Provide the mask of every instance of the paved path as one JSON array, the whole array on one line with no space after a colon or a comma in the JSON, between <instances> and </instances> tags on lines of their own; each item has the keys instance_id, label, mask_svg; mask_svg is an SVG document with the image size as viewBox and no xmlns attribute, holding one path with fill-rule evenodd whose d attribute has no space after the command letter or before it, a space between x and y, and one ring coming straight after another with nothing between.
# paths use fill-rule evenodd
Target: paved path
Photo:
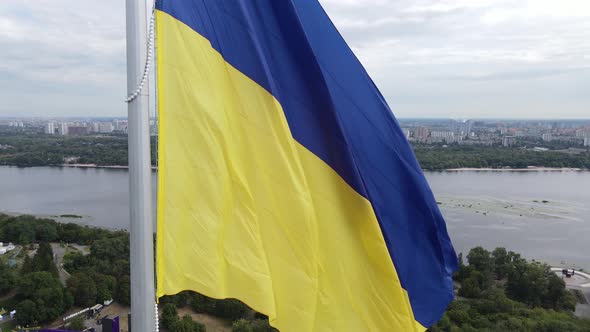
<instances>
[{"instance_id":1,"label":"paved path","mask_svg":"<svg viewBox=\"0 0 590 332\"><path fill-rule=\"evenodd\" d=\"M64 270L63 265L63 258L66 252L67 247L63 246L63 247L58 243L51 243L52 248L54 255L54 260L58 270L60 280L64 286L66 286L66 282L70 275L67 271Z\"/></svg>"},{"instance_id":2,"label":"paved path","mask_svg":"<svg viewBox=\"0 0 590 332\"><path fill-rule=\"evenodd\" d=\"M571 289L575 289L581 291L586 298L586 302L589 304L582 304L578 303L575 310L574 314L579 317L590 318L590 275L586 273L582 272L576 270L574 276L568 278L563 276L563 279L566 284L566 288ZM550 269L558 275L558 276L562 277L562 267L553 267Z\"/></svg>"}]
</instances>

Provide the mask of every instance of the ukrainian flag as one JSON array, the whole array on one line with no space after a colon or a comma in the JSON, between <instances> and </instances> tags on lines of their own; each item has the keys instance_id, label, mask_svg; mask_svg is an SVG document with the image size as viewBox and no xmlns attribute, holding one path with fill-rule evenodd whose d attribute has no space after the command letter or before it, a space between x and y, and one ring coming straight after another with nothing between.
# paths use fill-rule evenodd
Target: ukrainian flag
<instances>
[{"instance_id":1,"label":"ukrainian flag","mask_svg":"<svg viewBox=\"0 0 590 332\"><path fill-rule=\"evenodd\" d=\"M458 264L440 211L410 147L385 100L316 0L157 0L157 78L160 138L159 143L157 258L157 296L192 290L214 298L237 298L270 318L271 325L283 331L420 331L438 321L453 296L452 273Z\"/></svg>"}]
</instances>

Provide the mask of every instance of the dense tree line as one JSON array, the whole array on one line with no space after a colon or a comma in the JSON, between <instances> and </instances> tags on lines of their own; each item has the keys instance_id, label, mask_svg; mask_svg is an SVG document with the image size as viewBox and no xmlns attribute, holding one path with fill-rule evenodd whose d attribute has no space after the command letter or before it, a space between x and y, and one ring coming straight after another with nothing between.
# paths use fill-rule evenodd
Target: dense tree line
<instances>
[{"instance_id":1,"label":"dense tree line","mask_svg":"<svg viewBox=\"0 0 590 332\"><path fill-rule=\"evenodd\" d=\"M574 155L552 151L539 152L526 149L525 145L529 147L540 145L547 146L553 149L569 148L570 143L558 142L539 142L535 145L529 145L537 142L519 141L514 147L467 145L450 144L444 148L442 144L434 145L414 144L413 149L422 168L426 170L437 170L466 167L481 168L499 168L503 167L524 168L528 166L549 167L566 167L590 169L590 152ZM123 135L97 136L73 136L0 134L0 144L13 146L13 148L0 150L0 165L25 166L44 166L63 165L65 157L79 157L78 163L85 164L95 164L101 166L127 165L127 137ZM156 160L156 138L152 136L152 165Z\"/></svg>"},{"instance_id":2,"label":"dense tree line","mask_svg":"<svg viewBox=\"0 0 590 332\"><path fill-rule=\"evenodd\" d=\"M548 266L535 261L529 262L518 254L502 248L497 248L491 252L476 246L467 256L468 266L463 263L462 254L459 255L460 267L453 277L460 285L458 292L459 297L450 304L442 318L430 331L539 331L543 332L572 331L590 331L590 320L576 319L572 313L575 309L576 300L573 294L565 288L563 280L550 270Z\"/></svg>"},{"instance_id":3,"label":"dense tree line","mask_svg":"<svg viewBox=\"0 0 590 332\"><path fill-rule=\"evenodd\" d=\"M38 248L34 256L25 255L20 269L12 270L5 264L0 264L0 293L5 294L13 289L17 290L16 299L18 303L16 307L18 313L17 317L20 324L31 325L52 321L62 314L73 305L86 307L112 299L129 306L130 300L129 255L129 238L127 232L106 230L82 226L70 223L62 224L49 219L41 219L30 216L9 216L0 214L0 239L24 245L38 243ZM52 249L48 242L74 243L90 245L90 254L84 255L78 251L71 251L64 256L64 267L71 275L65 288L61 284Z\"/></svg>"},{"instance_id":4,"label":"dense tree line","mask_svg":"<svg viewBox=\"0 0 590 332\"><path fill-rule=\"evenodd\" d=\"M19 324L26 326L36 325L40 323L50 322L56 319L73 305L73 298L70 292L61 284L53 258L53 252L51 246L45 242L41 242L36 253L32 259L26 260L30 256L26 256L25 261L22 266L16 284L17 293L15 298L19 301L16 307L17 313L16 318Z\"/></svg>"},{"instance_id":5,"label":"dense tree line","mask_svg":"<svg viewBox=\"0 0 590 332\"><path fill-rule=\"evenodd\" d=\"M6 165L27 167L34 166L52 166L64 164L64 158L71 157L79 157L76 163L85 164L95 164L100 166L127 165L128 161L127 140L127 135L86 136L28 135L0 134L0 144L13 147L0 150L0 165ZM152 158L155 162L155 138L152 138Z\"/></svg>"},{"instance_id":6,"label":"dense tree line","mask_svg":"<svg viewBox=\"0 0 590 332\"><path fill-rule=\"evenodd\" d=\"M113 299L122 304L130 305L129 239L127 233L117 231L112 237L98 240L92 243L89 256L78 252L72 252L64 255L64 268L72 274L68 281L68 288L74 296L75 303L80 306L88 306L95 303L102 303L106 300Z\"/></svg>"},{"instance_id":7,"label":"dense tree line","mask_svg":"<svg viewBox=\"0 0 590 332\"><path fill-rule=\"evenodd\" d=\"M162 313L162 318L160 322L162 326L166 329L171 332L205 332L205 326L198 322L193 321L190 315L184 315L181 320L178 316L177 307L172 303L168 303L164 305Z\"/></svg>"},{"instance_id":8,"label":"dense tree line","mask_svg":"<svg viewBox=\"0 0 590 332\"><path fill-rule=\"evenodd\" d=\"M213 299L197 293L189 291L185 291L173 296L165 296L159 301L163 305L162 326L168 328L170 332L192 331L201 332L200 328L195 327L195 330L190 330L180 329L178 324L188 324L189 317L184 317L181 321L176 313L176 308L181 308L189 305L196 313L205 313L225 320L232 323L232 332L274 332L278 331L269 325L268 317L254 311L240 301L235 299Z\"/></svg>"},{"instance_id":9,"label":"dense tree line","mask_svg":"<svg viewBox=\"0 0 590 332\"><path fill-rule=\"evenodd\" d=\"M559 168L564 167L590 169L590 152L587 152L575 155L552 151L539 152L516 147L512 148L508 148L496 146L478 146L458 145L456 144L445 147L428 145L414 145L413 148L417 158L422 168L426 170L439 170L455 168L500 168L504 167L523 168L530 166Z\"/></svg>"},{"instance_id":10,"label":"dense tree line","mask_svg":"<svg viewBox=\"0 0 590 332\"><path fill-rule=\"evenodd\" d=\"M83 226L72 223L58 223L51 219L37 218L33 216L26 215L18 216L11 216L0 214L0 238L5 242L12 242L24 245L34 242L55 242L76 243L86 245L92 244L93 242L114 237L123 236L126 232L119 231L115 232L103 229Z\"/></svg>"},{"instance_id":11,"label":"dense tree line","mask_svg":"<svg viewBox=\"0 0 590 332\"><path fill-rule=\"evenodd\" d=\"M48 219L39 219L29 216L12 217L0 214L0 236L8 241L25 244L36 243L37 249L32 256L25 255L22 264L17 270L11 269L5 264L0 264L0 296L14 290L18 323L30 326L55 320L73 305L85 307L113 298L123 304L129 305L129 240L127 232L114 232L70 224L60 224ZM459 284L458 297L448 308L441 320L429 331L590 331L590 321L575 318L572 314L577 300L565 287L563 280L549 270L548 266L535 261L529 262L516 253L497 247L492 253L478 246L471 250L466 257L468 264L464 264L462 254L459 255L460 267L453 279ZM213 299L194 292L186 291L173 296L165 296L160 300L163 307L162 326L171 332L201 332L205 329L203 325L192 320L190 316L178 317L177 309L189 306L196 312L204 313L221 318L231 323L233 332L273 332L267 317L254 311L240 301L233 299ZM64 268L71 273L65 288L60 282L52 248L47 241L64 242L82 242L90 245L90 254L84 255L77 250L64 255Z\"/></svg>"}]
</instances>

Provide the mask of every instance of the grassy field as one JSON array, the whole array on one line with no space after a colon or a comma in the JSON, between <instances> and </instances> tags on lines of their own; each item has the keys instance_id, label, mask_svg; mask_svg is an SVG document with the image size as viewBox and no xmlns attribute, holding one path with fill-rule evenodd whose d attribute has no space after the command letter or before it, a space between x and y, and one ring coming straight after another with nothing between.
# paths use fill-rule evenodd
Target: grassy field
<instances>
[{"instance_id":1,"label":"grassy field","mask_svg":"<svg viewBox=\"0 0 590 332\"><path fill-rule=\"evenodd\" d=\"M9 321L0 323L0 329L2 329L2 331L11 331L16 328L17 323L16 322L15 320L11 320Z\"/></svg>"}]
</instances>

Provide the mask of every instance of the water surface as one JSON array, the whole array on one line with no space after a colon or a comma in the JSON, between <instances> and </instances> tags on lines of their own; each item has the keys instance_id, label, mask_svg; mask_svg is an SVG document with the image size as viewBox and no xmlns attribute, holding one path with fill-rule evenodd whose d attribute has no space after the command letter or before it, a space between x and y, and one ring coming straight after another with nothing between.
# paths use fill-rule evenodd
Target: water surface
<instances>
[{"instance_id":1,"label":"water surface","mask_svg":"<svg viewBox=\"0 0 590 332\"><path fill-rule=\"evenodd\" d=\"M527 257L546 261L550 263L590 268L588 244L590 237L590 172L428 172L427 177L447 222L449 232L457 252L465 252L470 248L480 245L490 249L499 246L522 253ZM84 219L74 221L96 226L120 229L129 227L128 214L128 170L114 169L95 169L44 167L30 168L0 167L0 211L52 216L66 214L83 215ZM152 180L156 183L155 172Z\"/></svg>"}]
</instances>

